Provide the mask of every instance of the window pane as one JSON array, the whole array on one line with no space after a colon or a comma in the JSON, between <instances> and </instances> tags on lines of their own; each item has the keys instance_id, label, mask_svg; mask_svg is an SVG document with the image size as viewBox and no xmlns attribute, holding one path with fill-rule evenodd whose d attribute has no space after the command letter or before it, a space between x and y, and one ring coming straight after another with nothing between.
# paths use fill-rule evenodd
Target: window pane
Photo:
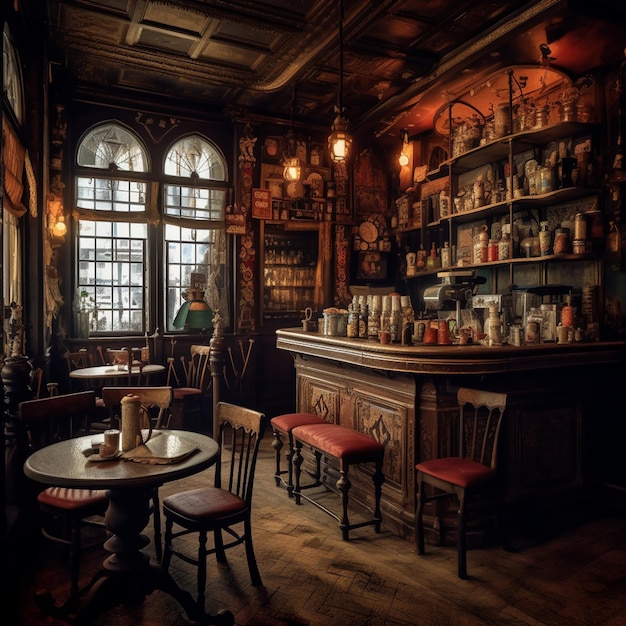
<instances>
[{"instance_id":1,"label":"window pane","mask_svg":"<svg viewBox=\"0 0 626 626\"><path fill-rule=\"evenodd\" d=\"M181 177L195 177L206 180L225 181L225 172L224 159L217 149L202 137L196 136L190 136L180 140L173 145L166 157L164 171L166 175Z\"/></svg>"},{"instance_id":2,"label":"window pane","mask_svg":"<svg viewBox=\"0 0 626 626\"><path fill-rule=\"evenodd\" d=\"M79 166L86 167L93 167L103 169L113 169L136 172L147 172L147 160L142 147L137 138L128 131L119 125L107 123L101 125L89 132L81 142L78 151L77 161Z\"/></svg>"},{"instance_id":3,"label":"window pane","mask_svg":"<svg viewBox=\"0 0 626 626\"><path fill-rule=\"evenodd\" d=\"M226 194L225 190L171 185L165 185L165 210L166 214L178 217L200 220L220 221L224 220L224 210Z\"/></svg>"},{"instance_id":4,"label":"window pane","mask_svg":"<svg viewBox=\"0 0 626 626\"><path fill-rule=\"evenodd\" d=\"M77 207L82 209L123 212L127 213L134 212L143 212L146 208L146 201L145 184L141 182L118 179L108 179L78 176L76 185Z\"/></svg>"},{"instance_id":5,"label":"window pane","mask_svg":"<svg viewBox=\"0 0 626 626\"><path fill-rule=\"evenodd\" d=\"M97 319L90 330L100 332L134 332L144 334L147 328L148 306L145 299L147 274L147 225L116 222L96 222L88 220L79 220L78 257L79 272L77 290L86 292L93 301Z\"/></svg>"},{"instance_id":6,"label":"window pane","mask_svg":"<svg viewBox=\"0 0 626 626\"><path fill-rule=\"evenodd\" d=\"M225 269L225 233L223 229L193 229L171 224L165 224L166 272L166 326L168 331L176 330L171 323L184 300L183 294L190 286L191 273L199 273L204 275L206 282L205 299L213 310L219 309L223 315L227 312L226 290L224 285Z\"/></svg>"}]
</instances>

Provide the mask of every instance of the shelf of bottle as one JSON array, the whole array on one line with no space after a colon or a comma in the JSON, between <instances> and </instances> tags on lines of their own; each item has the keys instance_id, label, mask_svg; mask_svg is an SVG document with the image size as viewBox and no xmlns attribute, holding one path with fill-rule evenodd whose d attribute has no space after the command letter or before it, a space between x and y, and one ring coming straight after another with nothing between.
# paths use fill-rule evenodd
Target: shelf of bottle
<instances>
[{"instance_id":1,"label":"shelf of bottle","mask_svg":"<svg viewBox=\"0 0 626 626\"><path fill-rule=\"evenodd\" d=\"M522 257L476 264L469 264L465 263L461 266L454 266L440 267L418 271L415 275L403 277L407 280L415 279L445 271L472 269L479 269L516 264L525 264L532 263L555 262L590 261L595 260L594 254L584 254L562 253L531 257Z\"/></svg>"},{"instance_id":2,"label":"shelf of bottle","mask_svg":"<svg viewBox=\"0 0 626 626\"><path fill-rule=\"evenodd\" d=\"M543 127L512 134L477 147L462 154L442 162L436 170L429 171L426 176L428 180L434 180L449 175L451 168L453 173L459 173L477 168L487 163L504 159L508 157L511 144L520 148L544 145L567 136L577 135L585 131L591 132L594 127L594 123L572 122L560 122Z\"/></svg>"},{"instance_id":3,"label":"shelf of bottle","mask_svg":"<svg viewBox=\"0 0 626 626\"><path fill-rule=\"evenodd\" d=\"M594 187L568 187L537 195L528 195L475 208L467 211L455 212L449 215L443 216L438 220L427 223L425 228L435 228L450 220L460 223L466 223L481 218L501 214L512 204L513 209L525 207L542 207L565 203L599 194L601 190ZM398 234L420 230L423 226L399 228L394 231Z\"/></svg>"}]
</instances>

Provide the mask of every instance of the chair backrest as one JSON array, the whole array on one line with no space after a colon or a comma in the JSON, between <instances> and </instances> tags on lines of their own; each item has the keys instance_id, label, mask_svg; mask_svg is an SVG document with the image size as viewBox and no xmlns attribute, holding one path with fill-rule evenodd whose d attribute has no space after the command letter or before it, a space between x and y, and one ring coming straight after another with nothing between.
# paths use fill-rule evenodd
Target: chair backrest
<instances>
[{"instance_id":1,"label":"chair backrest","mask_svg":"<svg viewBox=\"0 0 626 626\"><path fill-rule=\"evenodd\" d=\"M250 409L220 401L217 406L217 422L219 426L218 442L220 446L220 462L216 465L215 480L215 486L231 491L246 501L249 507L251 503L256 463L261 439L264 433L265 414Z\"/></svg>"},{"instance_id":2,"label":"chair backrest","mask_svg":"<svg viewBox=\"0 0 626 626\"><path fill-rule=\"evenodd\" d=\"M65 357L67 362L68 369L68 373L74 370L89 367L93 365L92 358L89 352L85 348L75 352L69 352L65 353Z\"/></svg>"},{"instance_id":3,"label":"chair backrest","mask_svg":"<svg viewBox=\"0 0 626 626\"><path fill-rule=\"evenodd\" d=\"M85 391L76 393L61 395L22 402L18 406L18 418L21 425L25 427L29 445L33 451L47 445L88 432L87 426L95 410L95 391Z\"/></svg>"},{"instance_id":4,"label":"chair backrest","mask_svg":"<svg viewBox=\"0 0 626 626\"><path fill-rule=\"evenodd\" d=\"M459 388L457 398L460 408L460 435L461 456L485 465L493 470L496 468L498 443L502 420L506 406L507 394L464 388Z\"/></svg>"},{"instance_id":5,"label":"chair backrest","mask_svg":"<svg viewBox=\"0 0 626 626\"><path fill-rule=\"evenodd\" d=\"M180 356L180 360L182 369L182 377L179 377L176 368L175 360L173 356L168 358L168 367L167 384L181 386L197 388L206 393L210 390L212 383L211 371L209 366L210 362L210 345L191 345L189 362L185 356Z\"/></svg>"},{"instance_id":6,"label":"chair backrest","mask_svg":"<svg viewBox=\"0 0 626 626\"><path fill-rule=\"evenodd\" d=\"M158 408L158 412L155 423L155 428L159 428L163 427L163 423L168 421L167 418L172 400L173 394L172 388L168 386L147 387L135 386L121 387L123 386L117 386L113 387L103 387L101 396L104 404L109 410L111 420L119 420L121 412L121 399L127 395L132 394L140 397L142 406L147 410L154 408ZM145 422L141 427L146 429L149 425Z\"/></svg>"}]
</instances>

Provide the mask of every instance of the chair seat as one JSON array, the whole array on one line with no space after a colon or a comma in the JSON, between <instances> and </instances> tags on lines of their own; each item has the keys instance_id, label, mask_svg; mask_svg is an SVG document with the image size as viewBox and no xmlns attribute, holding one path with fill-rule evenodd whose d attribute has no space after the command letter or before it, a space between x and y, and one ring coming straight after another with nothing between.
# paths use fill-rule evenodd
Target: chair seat
<instances>
[{"instance_id":1,"label":"chair seat","mask_svg":"<svg viewBox=\"0 0 626 626\"><path fill-rule=\"evenodd\" d=\"M292 431L293 437L305 443L313 446L336 458L352 463L357 463L384 454L384 446L372 438L351 428L334 424L325 424L310 424L297 427Z\"/></svg>"},{"instance_id":2,"label":"chair seat","mask_svg":"<svg viewBox=\"0 0 626 626\"><path fill-rule=\"evenodd\" d=\"M173 389L173 396L174 400L178 400L186 398L186 397L202 395L202 390L192 387L180 387Z\"/></svg>"},{"instance_id":3,"label":"chair seat","mask_svg":"<svg viewBox=\"0 0 626 626\"><path fill-rule=\"evenodd\" d=\"M416 465L416 469L427 474L460 487L466 488L486 483L495 477L495 473L488 467L480 463L463 458L451 457L453 458L442 458L423 462Z\"/></svg>"},{"instance_id":4,"label":"chair seat","mask_svg":"<svg viewBox=\"0 0 626 626\"><path fill-rule=\"evenodd\" d=\"M227 517L243 511L247 508L246 502L238 496L226 490L212 487L206 487L175 494L168 497L163 501L163 506L178 515L194 521L203 521Z\"/></svg>"},{"instance_id":5,"label":"chair seat","mask_svg":"<svg viewBox=\"0 0 626 626\"><path fill-rule=\"evenodd\" d=\"M38 496L38 503L66 510L77 510L92 506L104 504L107 502L106 491L102 490L78 489L59 487L50 487L41 492Z\"/></svg>"},{"instance_id":6,"label":"chair seat","mask_svg":"<svg viewBox=\"0 0 626 626\"><path fill-rule=\"evenodd\" d=\"M290 413L276 416L270 420L272 427L288 433L292 431L296 427L309 424L325 424L324 420L320 417L311 413Z\"/></svg>"}]
</instances>

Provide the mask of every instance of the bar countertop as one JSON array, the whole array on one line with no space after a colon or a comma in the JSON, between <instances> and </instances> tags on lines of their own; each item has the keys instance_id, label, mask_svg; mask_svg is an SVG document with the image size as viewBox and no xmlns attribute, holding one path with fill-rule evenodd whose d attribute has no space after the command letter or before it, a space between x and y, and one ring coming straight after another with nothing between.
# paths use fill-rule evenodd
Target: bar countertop
<instances>
[{"instance_id":1,"label":"bar countertop","mask_svg":"<svg viewBox=\"0 0 626 626\"><path fill-rule=\"evenodd\" d=\"M379 370L420 374L472 374L489 374L569 367L591 366L605 364L616 364L624 361L626 343L619 341L608 341L565 343L546 343L533 345L488 347L480 345L430 345L414 344L410 345L392 344L384 345L373 339L355 339L339 336L327 336L312 332L306 332L300 328L288 328L276 330L278 348L306 356L318 357L335 361Z\"/></svg>"}]
</instances>

